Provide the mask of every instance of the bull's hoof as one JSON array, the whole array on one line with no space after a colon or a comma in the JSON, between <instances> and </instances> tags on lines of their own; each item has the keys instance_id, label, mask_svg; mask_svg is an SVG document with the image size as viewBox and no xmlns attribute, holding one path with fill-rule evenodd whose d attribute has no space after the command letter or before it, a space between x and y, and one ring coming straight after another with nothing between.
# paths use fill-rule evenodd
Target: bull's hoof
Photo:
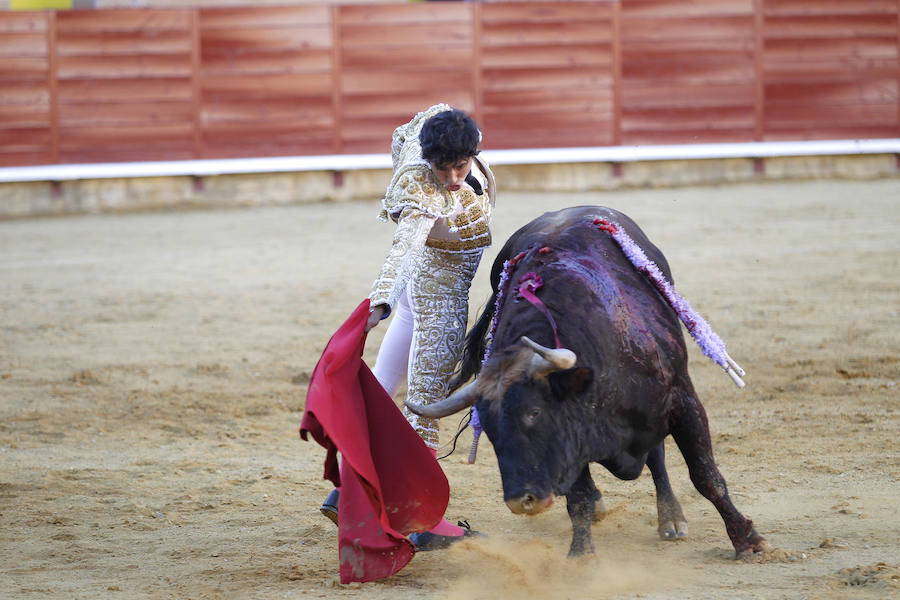
<instances>
[{"instance_id":1,"label":"bull's hoof","mask_svg":"<svg viewBox=\"0 0 900 600\"><path fill-rule=\"evenodd\" d=\"M736 547L736 559L746 558L755 554L767 551L771 549L769 543L753 528L746 538L746 544L742 545L740 548Z\"/></svg>"},{"instance_id":2,"label":"bull's hoof","mask_svg":"<svg viewBox=\"0 0 900 600\"><path fill-rule=\"evenodd\" d=\"M661 539L668 541L677 541L686 539L688 536L688 528L685 521L678 521L677 523L672 521L668 521L659 525L658 532Z\"/></svg>"}]
</instances>

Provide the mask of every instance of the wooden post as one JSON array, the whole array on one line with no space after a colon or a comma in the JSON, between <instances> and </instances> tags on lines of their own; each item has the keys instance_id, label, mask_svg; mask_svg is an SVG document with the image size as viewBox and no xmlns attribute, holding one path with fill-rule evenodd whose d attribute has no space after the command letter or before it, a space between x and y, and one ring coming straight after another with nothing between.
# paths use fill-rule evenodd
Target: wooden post
<instances>
[{"instance_id":1,"label":"wooden post","mask_svg":"<svg viewBox=\"0 0 900 600\"><path fill-rule=\"evenodd\" d=\"M332 5L331 10L332 34L331 38L332 48L332 98L333 132L332 149L335 154L342 154L344 149L343 138L343 105L342 82L342 39L340 13L340 5Z\"/></svg>"},{"instance_id":2,"label":"wooden post","mask_svg":"<svg viewBox=\"0 0 900 600\"><path fill-rule=\"evenodd\" d=\"M50 163L60 163L59 114L58 73L57 44L57 26L56 11L48 11L45 13L47 20L46 34L47 38L47 60L48 70L47 77L49 101L50 147L48 159Z\"/></svg>"},{"instance_id":3,"label":"wooden post","mask_svg":"<svg viewBox=\"0 0 900 600\"><path fill-rule=\"evenodd\" d=\"M622 17L621 0L615 2L613 7L612 40L613 75L612 80L613 104L612 145L617 146L622 145L622 85L623 81L622 64L622 58L621 21Z\"/></svg>"},{"instance_id":4,"label":"wooden post","mask_svg":"<svg viewBox=\"0 0 900 600\"><path fill-rule=\"evenodd\" d=\"M754 106L754 141L763 141L765 134L765 75L763 67L764 49L764 0L753 0L755 41L754 46L754 85L755 89Z\"/></svg>"},{"instance_id":5,"label":"wooden post","mask_svg":"<svg viewBox=\"0 0 900 600\"><path fill-rule=\"evenodd\" d=\"M470 17L472 20L472 36L473 58L474 67L473 70L473 119L483 127L482 123L483 117L483 88L482 65L482 10L481 3L475 3L471 5Z\"/></svg>"},{"instance_id":6,"label":"wooden post","mask_svg":"<svg viewBox=\"0 0 900 600\"><path fill-rule=\"evenodd\" d=\"M202 111L203 107L202 94L202 88L200 84L201 58L201 45L199 19L200 8L191 8L189 21L191 42L191 65L192 113L193 117L192 134L192 151L195 159L205 158L205 149L202 125Z\"/></svg>"}]
</instances>

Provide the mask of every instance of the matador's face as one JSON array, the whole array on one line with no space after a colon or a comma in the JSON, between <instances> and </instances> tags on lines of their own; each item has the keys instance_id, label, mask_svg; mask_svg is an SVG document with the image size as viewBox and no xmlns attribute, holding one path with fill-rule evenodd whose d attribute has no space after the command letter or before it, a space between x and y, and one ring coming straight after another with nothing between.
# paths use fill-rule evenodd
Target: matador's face
<instances>
[{"instance_id":1,"label":"matador's face","mask_svg":"<svg viewBox=\"0 0 900 600\"><path fill-rule=\"evenodd\" d=\"M473 160L472 156L458 159L454 162L437 165L432 163L431 167L432 171L440 183L449 191L458 191L471 170Z\"/></svg>"}]
</instances>

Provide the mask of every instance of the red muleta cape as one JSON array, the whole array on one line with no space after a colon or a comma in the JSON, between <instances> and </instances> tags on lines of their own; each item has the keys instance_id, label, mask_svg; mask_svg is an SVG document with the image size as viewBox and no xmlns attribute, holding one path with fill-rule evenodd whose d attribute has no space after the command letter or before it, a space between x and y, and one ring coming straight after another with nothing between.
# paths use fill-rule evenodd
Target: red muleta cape
<instances>
[{"instance_id":1,"label":"red muleta cape","mask_svg":"<svg viewBox=\"0 0 900 600\"><path fill-rule=\"evenodd\" d=\"M445 475L430 451L361 358L366 338L364 328L369 315L369 302L367 298L351 315L330 340L313 372L307 394L300 434L305 441L308 433L327 450L323 477L341 488L338 516L340 575L342 583L371 581L390 576L404 567L415 555L415 547L406 535L414 531L424 531L437 525L445 513L449 500L449 486ZM338 469L337 452L342 454L342 463Z\"/></svg>"}]
</instances>

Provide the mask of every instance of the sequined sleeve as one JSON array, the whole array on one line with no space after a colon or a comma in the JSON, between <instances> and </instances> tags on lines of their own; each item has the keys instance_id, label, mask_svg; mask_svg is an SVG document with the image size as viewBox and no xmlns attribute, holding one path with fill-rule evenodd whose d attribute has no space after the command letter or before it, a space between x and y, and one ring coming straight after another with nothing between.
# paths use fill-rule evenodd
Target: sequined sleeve
<instances>
[{"instance_id":1,"label":"sequined sleeve","mask_svg":"<svg viewBox=\"0 0 900 600\"><path fill-rule=\"evenodd\" d=\"M421 257L427 237L437 218L433 216L413 208L406 208L401 213L390 250L379 275L374 284L369 298L373 307L379 304L388 306L384 317L388 316L393 309L421 261Z\"/></svg>"}]
</instances>

